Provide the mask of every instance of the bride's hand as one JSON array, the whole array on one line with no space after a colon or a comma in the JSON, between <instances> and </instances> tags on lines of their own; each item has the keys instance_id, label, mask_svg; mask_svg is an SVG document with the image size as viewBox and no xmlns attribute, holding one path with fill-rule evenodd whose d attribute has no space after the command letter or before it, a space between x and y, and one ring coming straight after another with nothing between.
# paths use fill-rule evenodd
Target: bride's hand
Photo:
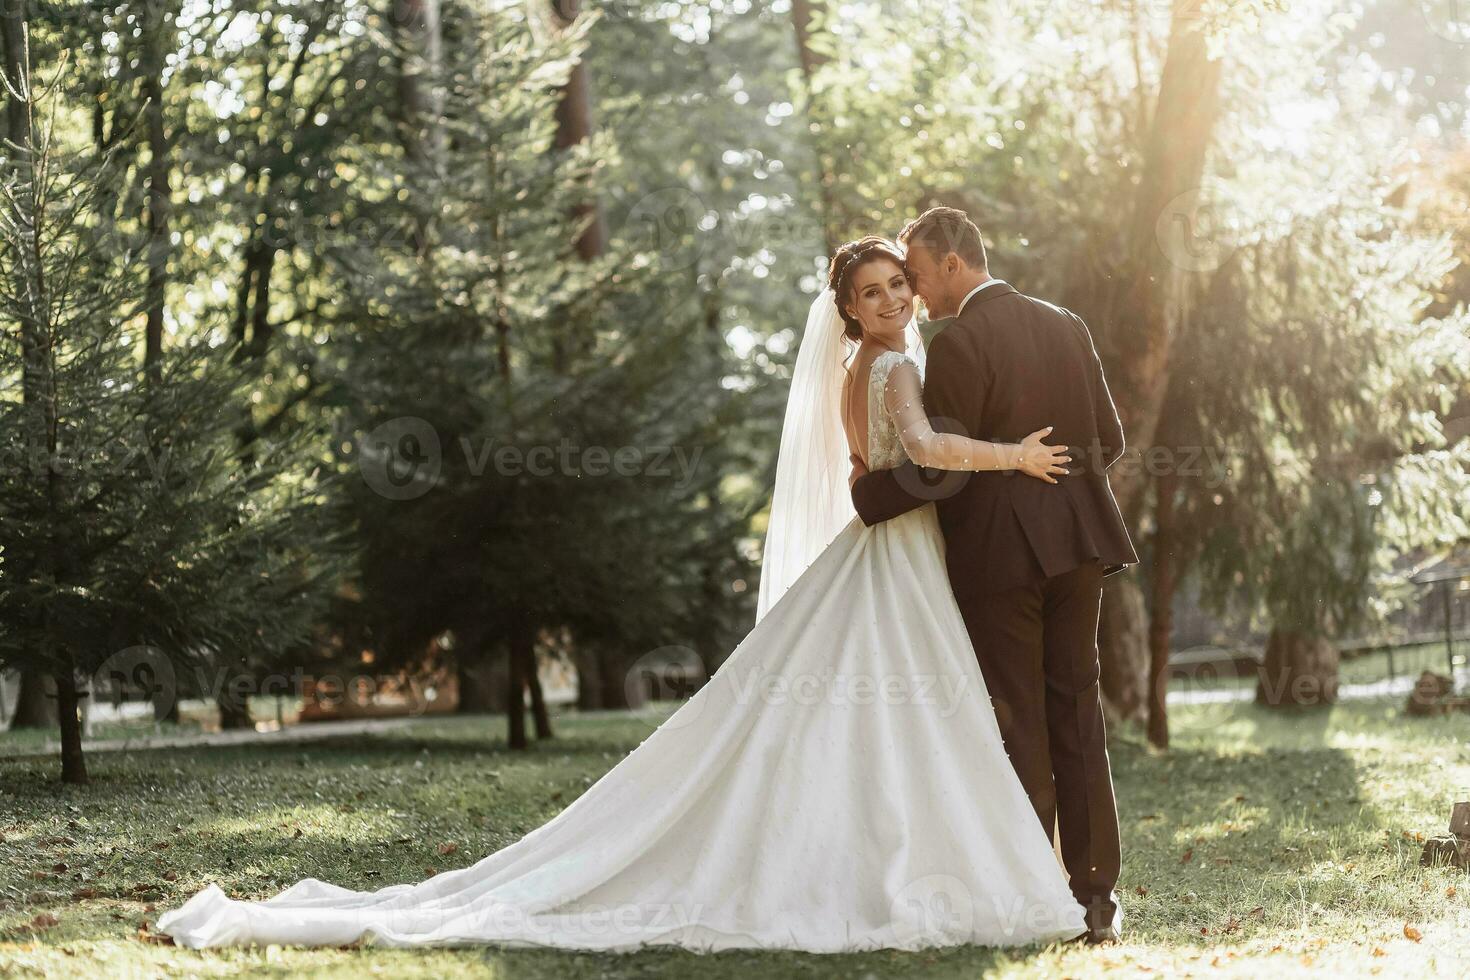
<instances>
[{"instance_id":1,"label":"bride's hand","mask_svg":"<svg viewBox=\"0 0 1470 980\"><path fill-rule=\"evenodd\" d=\"M1051 433L1054 427L1048 426L1029 435L1022 441L1016 469L1028 475L1055 484L1055 475L1065 475L1068 471L1064 464L1070 460L1067 446L1056 446L1043 444L1042 439Z\"/></svg>"}]
</instances>

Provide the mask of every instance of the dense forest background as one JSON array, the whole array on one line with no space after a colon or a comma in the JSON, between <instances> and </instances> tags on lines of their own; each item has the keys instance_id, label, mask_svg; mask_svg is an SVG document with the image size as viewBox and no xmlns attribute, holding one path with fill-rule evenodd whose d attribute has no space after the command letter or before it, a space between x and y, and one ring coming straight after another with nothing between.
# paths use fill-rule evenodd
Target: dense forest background
<instances>
[{"instance_id":1,"label":"dense forest background","mask_svg":"<svg viewBox=\"0 0 1470 980\"><path fill-rule=\"evenodd\" d=\"M268 673L346 663L376 671L450 669L464 711L530 698L538 733L550 734L537 659L575 664L582 708L630 706L645 668L677 662L707 677L751 625L786 379L830 247L860 233L888 233L936 202L966 208L985 230L994 274L1083 315L1097 339L1132 447L1112 479L1145 561L1105 595L1103 686L1113 715L1168 743L1162 679L1180 609L1261 641L1297 702L1330 694L1341 640L1370 633L1415 595L1403 582L1470 539L1470 271L1470 26L1431 0L1062 0L714 0L708 3L629 0L150 0L128 3L3 0L4 149L0 231L0 660L19 693L15 724L62 724L64 777L86 779L75 715L90 677L167 677L172 694L216 701L223 725L250 724L248 699ZM511 744L527 739L524 712L513 710Z\"/></svg>"}]
</instances>

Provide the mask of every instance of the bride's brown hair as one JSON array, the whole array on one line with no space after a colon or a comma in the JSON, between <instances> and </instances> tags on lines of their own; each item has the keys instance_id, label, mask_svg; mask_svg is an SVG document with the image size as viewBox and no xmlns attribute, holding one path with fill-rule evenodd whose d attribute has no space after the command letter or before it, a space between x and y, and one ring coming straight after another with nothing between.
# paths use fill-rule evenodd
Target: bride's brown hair
<instances>
[{"instance_id":1,"label":"bride's brown hair","mask_svg":"<svg viewBox=\"0 0 1470 980\"><path fill-rule=\"evenodd\" d=\"M845 323L844 337L855 342L860 342L863 334L860 322L846 311L852 300L853 278L859 268L876 260L885 259L893 261L900 269L904 269L904 255L899 245L881 236L870 235L857 240L847 242L837 248L831 260L827 285L833 290L839 314Z\"/></svg>"}]
</instances>

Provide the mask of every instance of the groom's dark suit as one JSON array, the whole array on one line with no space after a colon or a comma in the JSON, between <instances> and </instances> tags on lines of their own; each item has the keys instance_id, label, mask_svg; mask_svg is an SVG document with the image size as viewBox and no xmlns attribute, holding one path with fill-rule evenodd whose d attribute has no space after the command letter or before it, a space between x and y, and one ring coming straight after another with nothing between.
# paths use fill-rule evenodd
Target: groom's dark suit
<instances>
[{"instance_id":1,"label":"groom's dark suit","mask_svg":"<svg viewBox=\"0 0 1470 980\"><path fill-rule=\"evenodd\" d=\"M945 473L920 469L911 464L862 476L852 488L853 503L864 523L870 526L936 500L950 580L978 656L1008 753L1048 835L1056 821L1073 892L1088 910L1091 929L1111 923L1120 862L1118 825L1100 702L1097 633L1102 577L1138 561L1104 472L1124 450L1122 429L1088 330L1072 312L1026 296L1004 283L994 283L970 296L958 316L935 336L929 347L923 400L936 429L999 442L1015 442L1048 425L1055 427L1045 442L1072 447L1071 472L1052 484L1015 472Z\"/></svg>"}]
</instances>

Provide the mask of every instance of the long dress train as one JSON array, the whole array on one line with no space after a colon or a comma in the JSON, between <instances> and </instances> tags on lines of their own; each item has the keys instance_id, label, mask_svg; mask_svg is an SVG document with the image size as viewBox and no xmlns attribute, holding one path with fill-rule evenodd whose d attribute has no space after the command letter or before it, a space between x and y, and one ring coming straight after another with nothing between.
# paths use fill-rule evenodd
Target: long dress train
<instances>
[{"instance_id":1,"label":"long dress train","mask_svg":"<svg viewBox=\"0 0 1470 980\"><path fill-rule=\"evenodd\" d=\"M619 951L660 944L694 949L769 948L828 952L963 944L1010 945L1075 937L1084 931L1083 914L1006 756L990 701L945 571L942 539L932 505L869 529L855 518L763 618L707 683L622 761L548 823L471 867L367 893L308 879L263 902L235 901L213 884L158 920L157 928L188 947L251 944L345 945L360 942L391 946L493 944Z\"/></svg>"}]
</instances>

